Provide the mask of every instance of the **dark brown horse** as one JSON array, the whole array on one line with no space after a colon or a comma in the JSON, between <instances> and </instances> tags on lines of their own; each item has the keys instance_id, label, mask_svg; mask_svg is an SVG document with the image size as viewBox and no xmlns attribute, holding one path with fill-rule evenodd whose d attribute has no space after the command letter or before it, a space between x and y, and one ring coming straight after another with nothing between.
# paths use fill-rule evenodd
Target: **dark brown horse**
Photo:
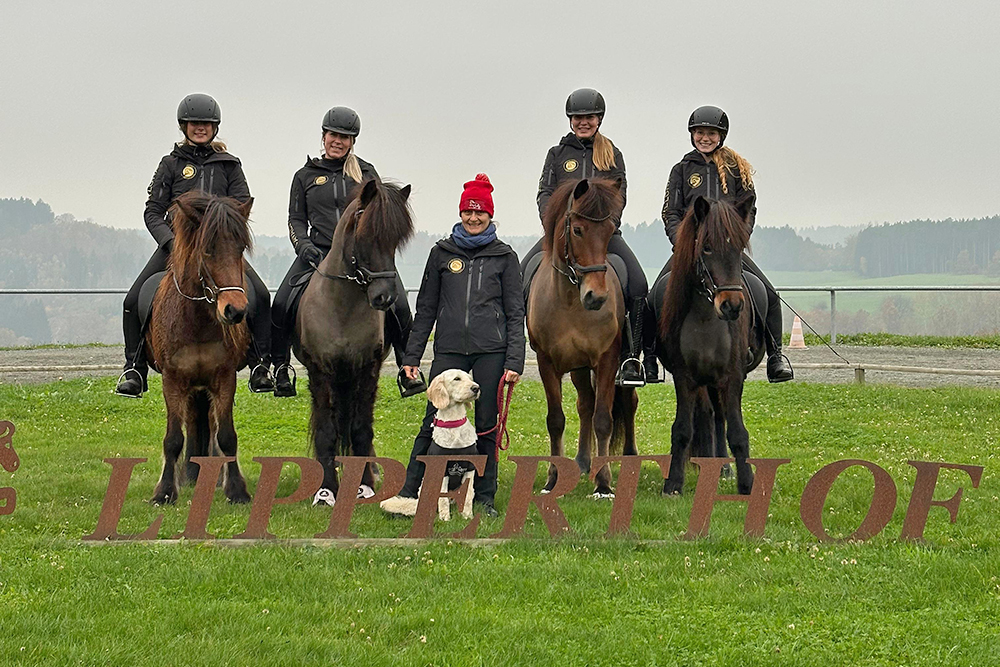
<instances>
[{"instance_id":1,"label":"dark brown horse","mask_svg":"<svg viewBox=\"0 0 1000 667\"><path fill-rule=\"evenodd\" d=\"M147 356L161 373L167 416L163 470L152 499L155 503L176 503L178 491L175 470L187 435L187 477L196 479L198 467L190 462L190 456L206 456L221 451L222 455L237 457L237 438L232 415L237 371L245 359L250 337L245 320L249 300L245 291L243 253L253 245L248 220L252 200L243 203L194 191L181 195L172 207L172 225L175 237L168 270L154 297L150 326L146 336ZM224 491L231 503L246 503L250 498L236 460L226 465Z\"/></svg>"},{"instance_id":2,"label":"dark brown horse","mask_svg":"<svg viewBox=\"0 0 1000 667\"><path fill-rule=\"evenodd\" d=\"M749 336L751 321L742 277L741 258L750 236L748 216L753 207L753 194L738 201L735 206L698 197L688 211L679 229L659 327L658 349L662 363L673 376L676 396L676 415L671 434L671 467L662 492L669 495L679 494L683 486L685 465L693 440L721 447L726 440L736 462L738 492L749 494L753 483L753 473L747 461L749 454L749 435L743 423L741 401L750 348Z\"/></svg>"},{"instance_id":3,"label":"dark brown horse","mask_svg":"<svg viewBox=\"0 0 1000 667\"><path fill-rule=\"evenodd\" d=\"M593 442L596 437L598 455L607 456L613 439L624 437L624 454L635 455L634 425L637 397L633 388L615 388L615 377L619 364L625 308L621 285L617 275L607 262L607 247L615 228L613 217L622 207L620 183L611 181L586 179L561 185L551 197L543 222L545 233L542 262L531 283L528 299L527 326L531 348L536 351L540 375L544 385L548 407L547 421L552 455L563 456L565 419L562 407L562 378L569 371L578 394L577 407L581 425L576 460L582 472L590 473ZM613 495L609 466L605 466L597 474L594 495L605 497ZM556 484L557 470L551 465L544 491L550 491Z\"/></svg>"},{"instance_id":4,"label":"dark brown horse","mask_svg":"<svg viewBox=\"0 0 1000 667\"><path fill-rule=\"evenodd\" d=\"M398 293L395 254L414 232L408 201L410 186L401 187L371 179L360 188L357 197L346 208L335 232L330 251L311 278L299 304L294 345L295 353L308 370L312 407L310 430L316 457L324 469L324 482L316 497L330 503L339 490L335 457L345 455L373 456L373 417L379 372L390 346L383 338L385 312L397 298L406 298L405 293ZM361 482L371 488L374 483L374 472L369 466Z\"/></svg>"}]
</instances>

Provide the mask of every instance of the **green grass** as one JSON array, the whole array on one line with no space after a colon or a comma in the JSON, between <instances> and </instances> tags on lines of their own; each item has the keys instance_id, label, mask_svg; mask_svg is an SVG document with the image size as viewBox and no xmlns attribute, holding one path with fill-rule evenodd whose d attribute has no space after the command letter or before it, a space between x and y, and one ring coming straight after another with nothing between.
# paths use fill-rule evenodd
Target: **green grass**
<instances>
[{"instance_id":1,"label":"green grass","mask_svg":"<svg viewBox=\"0 0 1000 667\"><path fill-rule=\"evenodd\" d=\"M725 502L714 511L710 538L691 543L674 540L686 529L695 474L682 499L662 499L656 468L644 466L632 527L642 539L604 539L611 503L590 501L585 481L562 504L574 532L557 541L528 538L486 548L441 540L411 546L328 549L266 545L235 550L204 544L83 546L77 540L94 528L110 470L102 457L147 456L150 461L137 467L123 515L122 532L142 531L160 511L165 515L162 537L182 530L192 489L184 488L178 507L154 508L145 503L155 483L165 417L157 379L142 402L111 396L114 377L24 387L0 384L0 418L16 422L20 471L0 474L0 485L18 489L18 511L0 518L0 665L509 665L992 665L1000 637L995 621L1000 611L1000 486L994 476L1000 392L959 388L916 390L887 386L747 384L744 413L755 456L792 458L780 468L765 540L741 538L743 507ZM890 472L900 491L893 521L882 535L865 544L818 544L798 519L798 500L807 479L826 463L845 458L871 459ZM249 394L241 386L236 407L241 462L252 489L259 470L252 456L305 455L308 395L282 400ZM932 509L923 546L897 541L914 475L906 459L938 460L987 466L980 489L967 488L956 524L939 508ZM420 400L399 401L385 385L377 405L376 446L380 454L405 460L424 407ZM547 453L541 386L530 382L518 387L511 419L513 454ZM824 511L828 531L848 535L863 519L871 492L870 476L848 473L835 485ZM665 453L674 406L672 388L661 385L640 390L639 445L643 453ZM282 538L307 537L325 529L330 510L301 505L275 507L270 530ZM376 507L361 507L352 529L364 537L395 537L407 531L410 522L384 518ZM243 531L249 509L229 506L218 493L208 528L222 538ZM968 480L956 471L944 471L935 497L945 499ZM497 506L503 511L515 466L503 460ZM544 539L544 525L532 509L527 532ZM288 470L280 493L289 494L295 482ZM499 530L501 519L483 524L482 535Z\"/></svg>"}]
</instances>

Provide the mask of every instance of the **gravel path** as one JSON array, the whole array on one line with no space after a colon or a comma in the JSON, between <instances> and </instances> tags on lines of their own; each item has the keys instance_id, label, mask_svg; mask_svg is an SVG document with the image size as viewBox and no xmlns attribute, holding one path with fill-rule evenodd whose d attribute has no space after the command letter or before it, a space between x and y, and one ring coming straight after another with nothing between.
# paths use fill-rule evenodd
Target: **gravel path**
<instances>
[{"instance_id":1,"label":"gravel path","mask_svg":"<svg viewBox=\"0 0 1000 667\"><path fill-rule=\"evenodd\" d=\"M0 384L33 384L73 378L116 375L122 361L121 347L84 347L80 348L59 349L0 350ZM851 363L942 368L1000 370L1000 350L838 346L837 351ZM867 370L866 378L867 383L886 383L909 387L970 386L1000 388L1000 378L953 375L934 375L919 373L904 373ZM820 383L846 383L854 381L854 372L849 369L824 370L796 368L796 380ZM793 367L802 363L837 363L842 361L827 348L814 346L804 350L786 350ZM15 366L49 367L58 366L102 366L115 367L101 370L72 371L14 372L3 370ZM539 379L533 353L529 348L526 378ZM766 380L763 365L749 376L751 380ZM395 368L387 364L382 374L395 374ZM425 359L423 366L425 373L429 365Z\"/></svg>"}]
</instances>

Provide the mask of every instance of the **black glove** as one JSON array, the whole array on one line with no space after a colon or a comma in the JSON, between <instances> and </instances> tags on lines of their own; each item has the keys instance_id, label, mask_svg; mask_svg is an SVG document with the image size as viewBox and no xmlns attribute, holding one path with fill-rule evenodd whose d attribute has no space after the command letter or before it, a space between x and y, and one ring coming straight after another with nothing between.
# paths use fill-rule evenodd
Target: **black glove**
<instances>
[{"instance_id":1,"label":"black glove","mask_svg":"<svg viewBox=\"0 0 1000 667\"><path fill-rule=\"evenodd\" d=\"M311 266L318 266L321 261L323 260L324 256L321 250L311 243L305 244L305 243L300 247L299 256L302 261Z\"/></svg>"}]
</instances>

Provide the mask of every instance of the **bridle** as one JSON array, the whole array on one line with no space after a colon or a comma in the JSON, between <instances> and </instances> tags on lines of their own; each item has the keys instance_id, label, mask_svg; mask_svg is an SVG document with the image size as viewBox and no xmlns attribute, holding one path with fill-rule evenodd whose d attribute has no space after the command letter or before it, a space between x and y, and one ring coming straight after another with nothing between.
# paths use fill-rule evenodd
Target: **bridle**
<instances>
[{"instance_id":1,"label":"bridle","mask_svg":"<svg viewBox=\"0 0 1000 667\"><path fill-rule=\"evenodd\" d=\"M580 265L576 260L572 251L571 230L571 218L575 216L593 222L604 222L612 216L612 211L602 217L597 218L588 216L573 210L574 194L572 191L568 198L564 227L565 246L563 259L566 266L566 270L561 269L553 260L552 265L555 270L565 276L574 286L579 286L581 279L580 274L608 271L608 266L606 262L592 265Z\"/></svg>"},{"instance_id":2,"label":"bridle","mask_svg":"<svg viewBox=\"0 0 1000 667\"><path fill-rule=\"evenodd\" d=\"M397 276L397 270L375 272L359 264L354 254L351 254L349 261L349 270L342 274L329 274L319 269L317 264L310 263L318 275L331 280L343 280L356 283L359 286L364 288L371 284L374 280L383 279L390 279L395 280ZM359 220L365 209L359 207L354 214L355 222Z\"/></svg>"},{"instance_id":3,"label":"bridle","mask_svg":"<svg viewBox=\"0 0 1000 667\"><path fill-rule=\"evenodd\" d=\"M743 292L744 289L742 284L734 284L717 286L704 260L704 250L699 255L696 268L700 281L700 285L699 292L706 297L709 302L714 304L715 297L721 292L726 291L732 291Z\"/></svg>"},{"instance_id":4,"label":"bridle","mask_svg":"<svg viewBox=\"0 0 1000 667\"><path fill-rule=\"evenodd\" d=\"M199 263L198 276L203 292L203 296L193 297L186 294L182 291L177 280L176 271L172 271L173 282L178 293L185 298L192 301L204 301L210 304L214 304L218 301L218 297L221 292L230 291L239 291L245 295L247 291L241 286L229 286L219 287L214 280L209 272L204 266L203 258Z\"/></svg>"}]
</instances>

